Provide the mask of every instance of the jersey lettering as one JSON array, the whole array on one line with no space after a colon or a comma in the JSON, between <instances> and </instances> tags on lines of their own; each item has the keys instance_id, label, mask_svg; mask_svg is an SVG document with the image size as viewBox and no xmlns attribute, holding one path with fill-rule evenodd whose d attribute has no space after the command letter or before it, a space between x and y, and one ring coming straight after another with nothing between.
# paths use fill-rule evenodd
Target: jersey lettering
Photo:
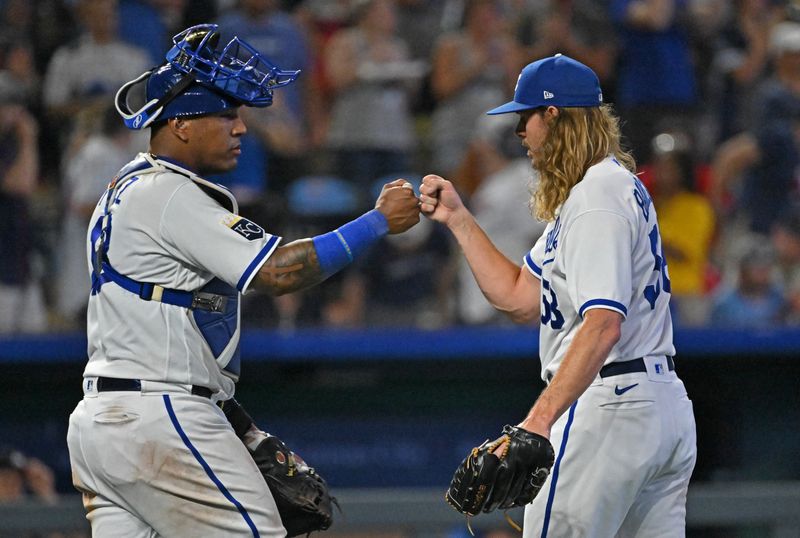
<instances>
[{"instance_id":1,"label":"jersey lettering","mask_svg":"<svg viewBox=\"0 0 800 538\"><path fill-rule=\"evenodd\" d=\"M655 303L662 291L669 293L671 292L671 284L668 276L667 263L664 255L657 223L653 227L648 235L652 254L654 258L654 262L653 271L657 273L656 283L646 286L643 294L651 308L651 310L655 309ZM652 205L652 199L647 190L638 178L633 175L634 183L634 196L638 205L642 211L645 221L649 221L650 206Z\"/></svg>"},{"instance_id":2,"label":"jersey lettering","mask_svg":"<svg viewBox=\"0 0 800 538\"><path fill-rule=\"evenodd\" d=\"M561 228L561 222L560 217L557 217L553 227L547 234L546 238L545 255L551 252L557 248L559 235Z\"/></svg>"},{"instance_id":3,"label":"jersey lettering","mask_svg":"<svg viewBox=\"0 0 800 538\"><path fill-rule=\"evenodd\" d=\"M634 196L644 216L645 220L649 222L649 210L652 200L648 192L642 183L638 179L634 177L634 181L635 187L634 192Z\"/></svg>"},{"instance_id":4,"label":"jersey lettering","mask_svg":"<svg viewBox=\"0 0 800 538\"><path fill-rule=\"evenodd\" d=\"M660 240L660 236L657 223L648 235L650 242L651 252L654 257L654 266L653 271L658 273L655 283L646 287L644 291L644 295L652 310L655 308L655 303L662 290L667 293L671 293L671 285L668 274L666 259L663 253L663 245Z\"/></svg>"},{"instance_id":5,"label":"jersey lettering","mask_svg":"<svg viewBox=\"0 0 800 538\"><path fill-rule=\"evenodd\" d=\"M542 310L541 321L542 325L549 325L554 330L560 330L564 324L564 316L558 309L558 301L554 290L550 287L550 283L546 279L542 279ZM549 301L547 296L549 293Z\"/></svg>"}]
</instances>

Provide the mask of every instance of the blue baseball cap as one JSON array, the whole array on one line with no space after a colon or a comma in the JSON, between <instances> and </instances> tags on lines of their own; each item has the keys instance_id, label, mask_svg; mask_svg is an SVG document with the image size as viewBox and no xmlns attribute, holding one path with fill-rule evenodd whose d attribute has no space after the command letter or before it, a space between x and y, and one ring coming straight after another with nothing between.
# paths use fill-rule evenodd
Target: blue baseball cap
<instances>
[{"instance_id":1,"label":"blue baseball cap","mask_svg":"<svg viewBox=\"0 0 800 538\"><path fill-rule=\"evenodd\" d=\"M567 56L556 54L555 56L544 58L529 64L520 73L515 90L514 100L491 110L486 113L492 115L516 112L546 106L569 107L597 107L603 103L602 93L597 75L587 66Z\"/></svg>"}]
</instances>

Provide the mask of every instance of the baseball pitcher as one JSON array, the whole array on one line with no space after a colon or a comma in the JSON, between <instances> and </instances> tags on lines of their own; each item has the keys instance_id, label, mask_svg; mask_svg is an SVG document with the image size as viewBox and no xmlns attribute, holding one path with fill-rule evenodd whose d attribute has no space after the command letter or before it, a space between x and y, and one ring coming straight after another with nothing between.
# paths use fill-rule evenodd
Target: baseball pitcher
<instances>
[{"instance_id":1,"label":"baseball pitcher","mask_svg":"<svg viewBox=\"0 0 800 538\"><path fill-rule=\"evenodd\" d=\"M472 515L492 509L526 505L523 537L684 537L686 492L696 457L695 425L691 403L675 370L672 328L669 310L670 280L651 196L634 174L634 159L620 147L618 120L603 102L598 78L589 67L560 54L528 64L520 73L513 101L492 110L488 114L516 113L520 117L516 131L541 178L531 201L537 217L549 224L520 267L497 250L461 202L451 183L435 175L426 176L420 190L423 213L447 225L458 241L478 283L490 303L516 321L539 323L542 378L548 384L518 427L507 427L498 440L475 449L457 471L446 498L458 511Z\"/></svg>"}]
</instances>

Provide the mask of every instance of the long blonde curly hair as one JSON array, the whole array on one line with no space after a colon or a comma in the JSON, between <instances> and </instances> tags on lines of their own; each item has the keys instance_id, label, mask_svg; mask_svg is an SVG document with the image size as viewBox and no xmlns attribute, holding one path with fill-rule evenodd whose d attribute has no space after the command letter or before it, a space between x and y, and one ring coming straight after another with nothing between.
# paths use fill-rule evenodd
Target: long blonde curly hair
<instances>
[{"instance_id":1,"label":"long blonde curly hair","mask_svg":"<svg viewBox=\"0 0 800 538\"><path fill-rule=\"evenodd\" d=\"M621 147L619 122L610 105L605 104L598 107L569 107L559 108L559 114L548 119L549 128L543 144L533 155L533 168L539 172L539 181L530 201L532 212L536 218L546 222L554 219L558 208L567 198L572 187L582 180L589 167L599 162L611 154L627 169L635 174L635 161L632 155Z\"/></svg>"}]
</instances>

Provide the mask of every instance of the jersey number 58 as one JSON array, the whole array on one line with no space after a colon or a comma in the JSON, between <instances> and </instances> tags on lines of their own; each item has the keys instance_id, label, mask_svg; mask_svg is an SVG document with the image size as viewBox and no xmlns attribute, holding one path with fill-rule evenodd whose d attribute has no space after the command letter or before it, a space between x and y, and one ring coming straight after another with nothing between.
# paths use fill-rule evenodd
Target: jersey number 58
<instances>
[{"instance_id":1,"label":"jersey number 58","mask_svg":"<svg viewBox=\"0 0 800 538\"><path fill-rule=\"evenodd\" d=\"M651 308L651 310L655 308L655 303L662 290L667 293L671 293L671 286L668 274L666 259L663 253L663 245L661 245L660 236L657 223L648 235L650 241L651 251L654 257L654 266L653 270L657 275L655 283L647 286L644 291L644 296Z\"/></svg>"},{"instance_id":2,"label":"jersey number 58","mask_svg":"<svg viewBox=\"0 0 800 538\"><path fill-rule=\"evenodd\" d=\"M558 330L562 328L564 324L564 316L558 309L558 301L554 290L550 287L550 283L546 279L542 279L542 308L541 321L542 325L550 325L553 330Z\"/></svg>"}]
</instances>

